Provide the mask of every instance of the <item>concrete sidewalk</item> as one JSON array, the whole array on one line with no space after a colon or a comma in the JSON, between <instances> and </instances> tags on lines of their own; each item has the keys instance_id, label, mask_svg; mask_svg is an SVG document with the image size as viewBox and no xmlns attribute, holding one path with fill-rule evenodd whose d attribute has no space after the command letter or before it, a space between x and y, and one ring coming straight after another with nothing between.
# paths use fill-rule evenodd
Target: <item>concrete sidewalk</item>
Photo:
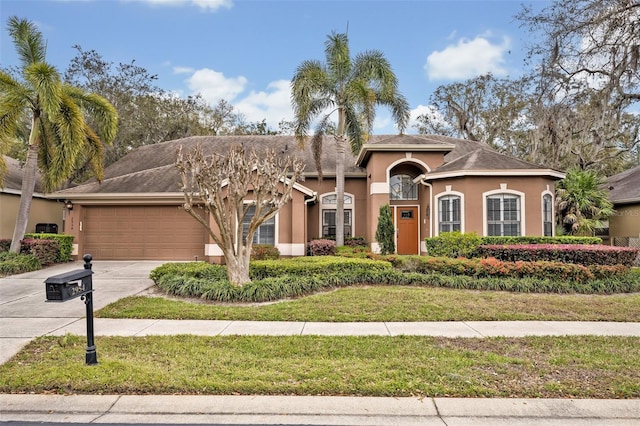
<instances>
[{"instance_id":1,"label":"concrete sidewalk","mask_svg":"<svg viewBox=\"0 0 640 426\"><path fill-rule=\"evenodd\" d=\"M353 425L595 425L640 425L640 400L497 399L321 397L279 396L165 396L101 395L20 395L0 394L0 422L95 423L165 423ZM483 321L443 322L312 323L306 322L214 321L134 320L95 319L95 335L100 336L118 335L133 336L187 334L216 336L221 335L416 335L458 337L553 335L601 335L640 336L640 323L542 321L504 322ZM7 361L33 338L42 335L86 334L85 306L79 299L61 303L45 303L44 281L47 277L83 267L83 262L77 262L0 279L0 364ZM125 296L139 294L154 284L148 277L150 270L164 262L101 262L93 262L94 306L96 310Z\"/></svg>"},{"instance_id":2,"label":"concrete sidewalk","mask_svg":"<svg viewBox=\"0 0 640 426\"><path fill-rule=\"evenodd\" d=\"M591 425L595 426L612 425L639 425L640 400L515 399L421 398L338 397L292 396L193 396L69 395L0 395L1 421L60 423L136 423L173 424L188 423L242 425L254 424L267 425L423 425L455 426L484 425L510 426L539 425Z\"/></svg>"}]
</instances>

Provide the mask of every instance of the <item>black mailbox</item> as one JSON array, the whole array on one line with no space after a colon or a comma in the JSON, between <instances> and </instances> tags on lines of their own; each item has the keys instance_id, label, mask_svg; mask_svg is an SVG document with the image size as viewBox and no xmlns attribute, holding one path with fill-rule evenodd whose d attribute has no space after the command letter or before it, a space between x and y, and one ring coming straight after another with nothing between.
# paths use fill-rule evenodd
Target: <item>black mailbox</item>
<instances>
[{"instance_id":1,"label":"black mailbox","mask_svg":"<svg viewBox=\"0 0 640 426\"><path fill-rule=\"evenodd\" d=\"M94 340L93 312L92 263L92 255L86 254L82 257L85 262L84 269L76 270L49 277L45 280L46 298L46 302L62 302L80 297L84 301L86 308L87 338L87 343L85 359L88 365L98 364L96 348Z\"/></svg>"},{"instance_id":2,"label":"black mailbox","mask_svg":"<svg viewBox=\"0 0 640 426\"><path fill-rule=\"evenodd\" d=\"M81 269L49 277L45 280L46 292L46 301L51 302L62 302L83 296L93 291L92 286L92 277L93 271L89 269Z\"/></svg>"}]
</instances>

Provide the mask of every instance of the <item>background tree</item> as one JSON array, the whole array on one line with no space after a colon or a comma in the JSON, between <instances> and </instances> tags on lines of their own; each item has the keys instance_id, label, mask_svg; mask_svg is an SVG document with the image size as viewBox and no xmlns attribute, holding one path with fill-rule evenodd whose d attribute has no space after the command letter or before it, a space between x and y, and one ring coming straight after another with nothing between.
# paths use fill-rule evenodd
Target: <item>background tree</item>
<instances>
[{"instance_id":1,"label":"background tree","mask_svg":"<svg viewBox=\"0 0 640 426\"><path fill-rule=\"evenodd\" d=\"M209 234L224 253L229 281L236 285L242 285L250 281L249 266L254 234L261 224L274 216L291 198L291 193L294 185L300 178L304 166L299 160L288 157L276 157L273 151L245 153L243 147L236 147L223 156L215 153L208 157L204 155L200 146L188 153L183 153L181 148L178 153L176 166L180 173L185 202L184 209L208 230ZM251 211L253 214L246 230L242 225L250 215ZM209 222L209 216L216 223L217 229L212 228ZM204 216L197 210L202 209Z\"/></svg>"},{"instance_id":2,"label":"background tree","mask_svg":"<svg viewBox=\"0 0 640 426\"><path fill-rule=\"evenodd\" d=\"M549 159L546 149L552 151L554 161L567 165L573 163L579 167L600 170L612 175L637 158L640 122L637 114L629 114L640 99L640 4L635 0L558 0L537 12L525 7L517 17L532 34L529 58L534 70L536 101L533 111L535 131L532 135L531 144L542 148L541 158Z\"/></svg>"},{"instance_id":3,"label":"background tree","mask_svg":"<svg viewBox=\"0 0 640 426\"><path fill-rule=\"evenodd\" d=\"M117 127L117 112L105 98L63 83L57 70L45 61L46 45L34 24L26 20L11 16L8 22L9 33L20 57L22 80L15 79L9 73L0 70L0 140L15 140L19 134L28 134L28 149L22 182L20 203L10 250L18 253L26 230L36 179L36 170L40 169L43 179L44 190L48 192L54 190L72 174L79 162L88 161L97 179L102 178L102 164L103 144L109 144L114 139ZM19 129L26 115L30 116L29 129ZM91 127L86 117L91 117Z\"/></svg>"},{"instance_id":4,"label":"background tree","mask_svg":"<svg viewBox=\"0 0 640 426\"><path fill-rule=\"evenodd\" d=\"M346 147L348 143L353 153L357 153L369 136L373 126L376 106L381 105L389 107L400 132L404 131L410 115L408 102L397 90L397 79L389 63L381 52L374 50L364 52L351 59L347 34L331 33L325 44L325 52L326 60L324 64L316 60L306 60L298 66L291 83L295 128L294 132L301 144L305 144L311 125L317 120L311 144L318 173L322 176L321 158L323 135L333 133L336 143L336 246L344 245L344 188L345 180L344 171ZM337 123L331 122L331 115L337 113Z\"/></svg>"},{"instance_id":5,"label":"background tree","mask_svg":"<svg viewBox=\"0 0 640 426\"><path fill-rule=\"evenodd\" d=\"M65 81L76 86L103 96L117 109L120 117L117 135L112 145L105 154L105 164L109 165L139 146L147 145L188 136L213 134L204 126L203 118L212 115L213 111L200 95L181 98L160 88L157 84L157 76L150 74L146 69L134 62L114 64L103 59L101 55L94 50L86 51L76 45L77 54L72 60L65 73ZM75 177L81 180L80 176Z\"/></svg>"},{"instance_id":6,"label":"background tree","mask_svg":"<svg viewBox=\"0 0 640 426\"><path fill-rule=\"evenodd\" d=\"M613 205L608 199L608 193L601 185L606 181L593 171L587 171L576 168L568 171L565 178L556 184L556 211L558 224L562 227L565 234L576 235L593 235L594 231L604 227L603 221L607 219L614 214Z\"/></svg>"},{"instance_id":7,"label":"background tree","mask_svg":"<svg viewBox=\"0 0 640 426\"><path fill-rule=\"evenodd\" d=\"M527 80L496 79L491 73L463 81L440 86L431 94L429 102L435 109L435 113L419 115L415 127L422 133L433 133L485 142L506 154L517 156L523 151L522 146L527 130L526 114L528 105Z\"/></svg>"},{"instance_id":8,"label":"background tree","mask_svg":"<svg viewBox=\"0 0 640 426\"><path fill-rule=\"evenodd\" d=\"M380 207L376 232L375 237L380 247L380 251L383 255L395 253L395 227L393 223L391 209L388 203Z\"/></svg>"}]
</instances>

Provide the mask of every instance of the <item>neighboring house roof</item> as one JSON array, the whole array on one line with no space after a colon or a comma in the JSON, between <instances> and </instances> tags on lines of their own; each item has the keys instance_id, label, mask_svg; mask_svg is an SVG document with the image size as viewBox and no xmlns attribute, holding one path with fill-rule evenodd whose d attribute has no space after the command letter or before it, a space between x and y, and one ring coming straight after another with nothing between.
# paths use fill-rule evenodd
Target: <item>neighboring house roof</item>
<instances>
[{"instance_id":1,"label":"neighboring house roof","mask_svg":"<svg viewBox=\"0 0 640 426\"><path fill-rule=\"evenodd\" d=\"M23 175L23 167L19 160L7 156L3 156L7 169L7 173L4 177L4 181L2 186L0 186L0 192L15 194L20 195ZM37 173L36 182L34 193L35 196L41 196L42 192L42 188L39 173Z\"/></svg>"},{"instance_id":2,"label":"neighboring house roof","mask_svg":"<svg viewBox=\"0 0 640 426\"><path fill-rule=\"evenodd\" d=\"M606 181L606 187L609 191L609 200L615 204L623 204L636 203L640 202L640 166L635 167L610 177Z\"/></svg>"}]
</instances>

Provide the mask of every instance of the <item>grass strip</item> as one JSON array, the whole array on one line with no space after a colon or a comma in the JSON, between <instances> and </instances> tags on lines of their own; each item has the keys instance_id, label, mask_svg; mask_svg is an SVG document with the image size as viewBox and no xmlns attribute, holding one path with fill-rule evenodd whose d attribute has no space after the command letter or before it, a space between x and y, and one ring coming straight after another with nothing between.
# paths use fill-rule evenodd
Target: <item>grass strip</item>
<instances>
[{"instance_id":1,"label":"grass strip","mask_svg":"<svg viewBox=\"0 0 640 426\"><path fill-rule=\"evenodd\" d=\"M594 336L457 339L412 336L390 337L336 337L302 336L273 337L239 336L202 337L198 336L104 337L97 338L99 365L84 366L84 336L67 335L59 337L41 337L33 341L10 361L0 367L0 392L13 392L103 394L229 394L398 396L593 398L639 398L640 391L640 338Z\"/></svg>"},{"instance_id":2,"label":"grass strip","mask_svg":"<svg viewBox=\"0 0 640 426\"><path fill-rule=\"evenodd\" d=\"M416 321L504 321L527 320L640 322L640 294L592 295L537 294L433 288L392 286L376 287L351 287L276 303L252 305L204 303L201 299L171 300L161 297L127 297L107 306L96 313L96 317L111 318L189 319L216 320L310 321L317 322Z\"/></svg>"}]
</instances>

